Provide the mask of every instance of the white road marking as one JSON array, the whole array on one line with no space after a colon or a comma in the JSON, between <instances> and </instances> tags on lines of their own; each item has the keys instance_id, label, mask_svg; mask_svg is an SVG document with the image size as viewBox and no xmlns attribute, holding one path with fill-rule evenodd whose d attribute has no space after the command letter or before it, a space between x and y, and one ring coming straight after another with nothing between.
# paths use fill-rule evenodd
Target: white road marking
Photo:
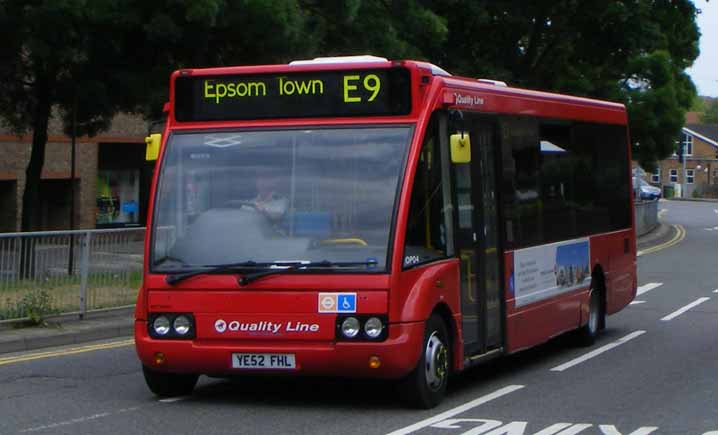
<instances>
[{"instance_id":1,"label":"white road marking","mask_svg":"<svg viewBox=\"0 0 718 435\"><path fill-rule=\"evenodd\" d=\"M663 283L647 283L637 288L637 295L640 295L663 285Z\"/></svg>"},{"instance_id":2,"label":"white road marking","mask_svg":"<svg viewBox=\"0 0 718 435\"><path fill-rule=\"evenodd\" d=\"M714 211L717 215L718 213L718 209L714 209Z\"/></svg>"},{"instance_id":3,"label":"white road marking","mask_svg":"<svg viewBox=\"0 0 718 435\"><path fill-rule=\"evenodd\" d=\"M647 332L643 330L638 330L614 342L596 349L582 356L555 367L550 370L560 372L577 365L619 346Z\"/></svg>"},{"instance_id":4,"label":"white road marking","mask_svg":"<svg viewBox=\"0 0 718 435\"><path fill-rule=\"evenodd\" d=\"M574 425L573 425L569 428L558 433L555 435L575 435L579 433L592 426L591 424L576 424Z\"/></svg>"},{"instance_id":5,"label":"white road marking","mask_svg":"<svg viewBox=\"0 0 718 435\"><path fill-rule=\"evenodd\" d=\"M432 425L441 421L462 413L493 400L516 391L524 388L524 385L510 385L494 392L478 398L442 413L411 425L391 432L386 435L405 435Z\"/></svg>"},{"instance_id":6,"label":"white road marking","mask_svg":"<svg viewBox=\"0 0 718 435\"><path fill-rule=\"evenodd\" d=\"M709 300L709 297L702 297L691 303L660 319L663 321L669 321L675 318L689 310Z\"/></svg>"},{"instance_id":7,"label":"white road marking","mask_svg":"<svg viewBox=\"0 0 718 435\"><path fill-rule=\"evenodd\" d=\"M645 301L639 300L635 300L631 302L630 305L634 305L641 304L645 303Z\"/></svg>"},{"instance_id":8,"label":"white road marking","mask_svg":"<svg viewBox=\"0 0 718 435\"><path fill-rule=\"evenodd\" d=\"M563 434L565 430L571 427L576 426L570 423L558 423L541 430L534 435L553 435L558 433Z\"/></svg>"},{"instance_id":9,"label":"white road marking","mask_svg":"<svg viewBox=\"0 0 718 435\"><path fill-rule=\"evenodd\" d=\"M599 425L599 428L604 435L623 435L617 429L614 425ZM647 435L657 430L659 428L651 426L652 427L642 427L626 435Z\"/></svg>"},{"instance_id":10,"label":"white road marking","mask_svg":"<svg viewBox=\"0 0 718 435\"><path fill-rule=\"evenodd\" d=\"M718 289L716 289L712 292L714 293L718 293Z\"/></svg>"},{"instance_id":11,"label":"white road marking","mask_svg":"<svg viewBox=\"0 0 718 435\"><path fill-rule=\"evenodd\" d=\"M37 432L64 426L82 423L114 415L138 410L141 407L126 408L113 412L105 412L92 415L59 422L30 428L21 430L20 433Z\"/></svg>"},{"instance_id":12,"label":"white road marking","mask_svg":"<svg viewBox=\"0 0 718 435\"><path fill-rule=\"evenodd\" d=\"M455 419L448 419L432 424L430 428L451 429L457 429L462 430L461 435L527 435L531 433L534 435L576 435L594 426L593 424L581 423L555 423L537 432L533 428L530 432L526 432L530 423L526 421L514 421L505 423L499 420L472 418L459 418ZM619 431L615 425L599 424L596 429L603 435L623 435L623 432ZM626 435L648 435L658 430L658 426L643 426L631 432L625 432ZM718 433L712 433L708 435L718 435Z\"/></svg>"}]
</instances>

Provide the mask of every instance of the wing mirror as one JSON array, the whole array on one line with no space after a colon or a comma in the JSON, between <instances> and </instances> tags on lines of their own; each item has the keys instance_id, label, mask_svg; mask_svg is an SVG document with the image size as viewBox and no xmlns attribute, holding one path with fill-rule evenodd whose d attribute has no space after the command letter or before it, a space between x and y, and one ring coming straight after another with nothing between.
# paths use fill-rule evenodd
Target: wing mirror
<instances>
[{"instance_id":1,"label":"wing mirror","mask_svg":"<svg viewBox=\"0 0 718 435\"><path fill-rule=\"evenodd\" d=\"M161 144L162 139L162 135L158 133L154 134L151 134L145 138L146 146L146 161L154 161L158 159L159 152Z\"/></svg>"}]
</instances>

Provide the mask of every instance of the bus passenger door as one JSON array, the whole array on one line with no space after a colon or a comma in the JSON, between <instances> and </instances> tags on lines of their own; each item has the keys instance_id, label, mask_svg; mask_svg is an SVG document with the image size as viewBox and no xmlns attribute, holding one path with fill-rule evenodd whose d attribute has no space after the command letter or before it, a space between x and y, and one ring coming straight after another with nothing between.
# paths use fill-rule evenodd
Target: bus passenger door
<instances>
[{"instance_id":1,"label":"bus passenger door","mask_svg":"<svg viewBox=\"0 0 718 435\"><path fill-rule=\"evenodd\" d=\"M501 302L500 257L501 251L498 245L498 227L496 185L496 137L494 124L479 119L465 113L466 120L464 128L471 140L471 162L451 164L454 190L454 200L457 212L455 238L455 248L461 260L461 289L462 317L466 356L481 354L500 347L502 342L502 313ZM451 133L456 133L456 129L452 129Z\"/></svg>"}]
</instances>

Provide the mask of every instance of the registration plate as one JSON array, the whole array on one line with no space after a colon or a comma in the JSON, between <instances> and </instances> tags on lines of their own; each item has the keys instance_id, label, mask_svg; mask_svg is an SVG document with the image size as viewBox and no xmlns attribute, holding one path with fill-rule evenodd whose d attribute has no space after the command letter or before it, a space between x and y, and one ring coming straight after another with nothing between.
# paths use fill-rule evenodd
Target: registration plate
<instances>
[{"instance_id":1,"label":"registration plate","mask_svg":"<svg viewBox=\"0 0 718 435\"><path fill-rule=\"evenodd\" d=\"M295 354L270 354L248 353L234 353L232 356L232 368L241 369L296 369Z\"/></svg>"}]
</instances>

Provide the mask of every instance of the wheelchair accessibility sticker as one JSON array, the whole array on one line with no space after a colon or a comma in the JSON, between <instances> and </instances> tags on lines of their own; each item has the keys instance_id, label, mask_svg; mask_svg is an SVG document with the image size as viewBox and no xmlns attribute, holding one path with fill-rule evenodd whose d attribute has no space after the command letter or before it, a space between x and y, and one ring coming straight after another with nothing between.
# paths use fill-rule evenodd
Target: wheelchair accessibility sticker
<instances>
[{"instance_id":1,"label":"wheelchair accessibility sticker","mask_svg":"<svg viewBox=\"0 0 718 435\"><path fill-rule=\"evenodd\" d=\"M319 293L318 298L318 313L356 313L356 293Z\"/></svg>"}]
</instances>

